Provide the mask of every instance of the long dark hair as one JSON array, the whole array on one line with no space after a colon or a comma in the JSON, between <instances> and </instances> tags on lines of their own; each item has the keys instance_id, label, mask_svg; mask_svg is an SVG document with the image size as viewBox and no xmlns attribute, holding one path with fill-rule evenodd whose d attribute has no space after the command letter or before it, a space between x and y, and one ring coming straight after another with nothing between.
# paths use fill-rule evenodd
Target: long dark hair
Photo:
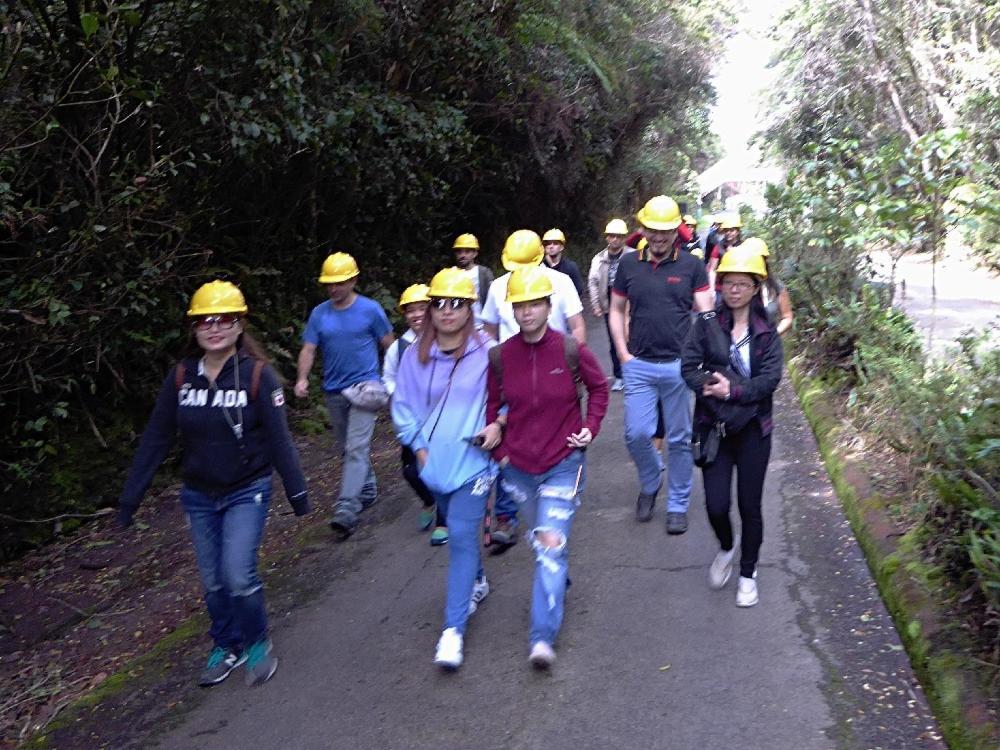
<instances>
[{"instance_id":1,"label":"long dark hair","mask_svg":"<svg viewBox=\"0 0 1000 750\"><path fill-rule=\"evenodd\" d=\"M780 291L778 280L773 276L768 258L765 256L763 259L767 275L764 281L764 285L767 289L769 297L769 300L774 300L776 304Z\"/></svg>"},{"instance_id":2,"label":"long dark hair","mask_svg":"<svg viewBox=\"0 0 1000 750\"><path fill-rule=\"evenodd\" d=\"M426 365L430 358L430 350L437 336L437 332L431 317L432 302L427 309L418 344L418 357L421 364ZM471 303L465 306L469 314L466 323L461 332L463 337L462 341L453 354L457 359L464 355L468 347L469 338L475 334L475 318Z\"/></svg>"},{"instance_id":3,"label":"long dark hair","mask_svg":"<svg viewBox=\"0 0 1000 750\"><path fill-rule=\"evenodd\" d=\"M246 328L248 318L240 316L240 324L245 327L236 342L236 349L238 353L245 354L253 359L262 361L270 364L270 359L261 343L256 340ZM199 346L193 327L189 331L189 336L182 353L182 358L200 358L203 354L203 349Z\"/></svg>"}]
</instances>

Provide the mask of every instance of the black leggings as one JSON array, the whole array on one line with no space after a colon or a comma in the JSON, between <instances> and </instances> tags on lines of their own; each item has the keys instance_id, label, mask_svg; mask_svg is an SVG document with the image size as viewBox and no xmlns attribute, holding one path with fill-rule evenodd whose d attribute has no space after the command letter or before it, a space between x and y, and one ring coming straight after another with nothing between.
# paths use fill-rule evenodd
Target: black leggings
<instances>
[{"instance_id":1,"label":"black leggings","mask_svg":"<svg viewBox=\"0 0 1000 750\"><path fill-rule=\"evenodd\" d=\"M771 436L762 436L758 421L754 420L738 433L728 435L721 440L716 460L702 470L708 517L722 549L727 551L733 548L733 532L729 516L733 468L737 469L737 496L742 528L740 576L751 578L756 568L763 532L763 524L761 504L763 486L771 449Z\"/></svg>"},{"instance_id":2,"label":"black leggings","mask_svg":"<svg viewBox=\"0 0 1000 750\"><path fill-rule=\"evenodd\" d=\"M419 469L415 453L407 446L402 446L402 473L405 479L418 496L426 509L435 505L435 499L430 491L419 477ZM436 526L446 526L443 515L439 509L437 513Z\"/></svg>"}]
</instances>

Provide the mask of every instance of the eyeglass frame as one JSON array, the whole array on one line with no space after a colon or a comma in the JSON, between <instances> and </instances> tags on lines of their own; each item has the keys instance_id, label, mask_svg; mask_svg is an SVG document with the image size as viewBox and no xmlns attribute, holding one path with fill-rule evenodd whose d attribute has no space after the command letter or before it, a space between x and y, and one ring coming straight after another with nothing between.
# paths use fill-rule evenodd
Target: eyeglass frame
<instances>
[{"instance_id":1,"label":"eyeglass frame","mask_svg":"<svg viewBox=\"0 0 1000 750\"><path fill-rule=\"evenodd\" d=\"M242 320L242 316L236 313L221 313L215 314L192 317L190 325L193 330L206 332L212 330L213 327L217 327L221 331L227 331L231 330ZM224 321L229 323L224 325Z\"/></svg>"},{"instance_id":2,"label":"eyeglass frame","mask_svg":"<svg viewBox=\"0 0 1000 750\"><path fill-rule=\"evenodd\" d=\"M443 311L449 309L456 312L466 306L471 306L471 300L454 297L435 297L431 299L430 306L434 310Z\"/></svg>"}]
</instances>

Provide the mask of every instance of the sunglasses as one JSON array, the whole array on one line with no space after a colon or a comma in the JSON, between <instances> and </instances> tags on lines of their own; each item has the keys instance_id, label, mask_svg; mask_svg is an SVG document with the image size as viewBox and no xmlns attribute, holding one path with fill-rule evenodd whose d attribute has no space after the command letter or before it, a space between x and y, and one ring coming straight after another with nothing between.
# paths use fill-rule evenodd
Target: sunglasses
<instances>
[{"instance_id":1,"label":"sunglasses","mask_svg":"<svg viewBox=\"0 0 1000 750\"><path fill-rule=\"evenodd\" d=\"M216 326L221 330L231 330L239 321L241 316L234 314L221 314L217 315L210 315L199 317L194 319L191 324L194 329L200 331L207 331Z\"/></svg>"},{"instance_id":2,"label":"sunglasses","mask_svg":"<svg viewBox=\"0 0 1000 750\"><path fill-rule=\"evenodd\" d=\"M431 303L433 308L439 311L442 311L448 309L455 311L460 309L467 305L470 301L460 298L434 298Z\"/></svg>"}]
</instances>

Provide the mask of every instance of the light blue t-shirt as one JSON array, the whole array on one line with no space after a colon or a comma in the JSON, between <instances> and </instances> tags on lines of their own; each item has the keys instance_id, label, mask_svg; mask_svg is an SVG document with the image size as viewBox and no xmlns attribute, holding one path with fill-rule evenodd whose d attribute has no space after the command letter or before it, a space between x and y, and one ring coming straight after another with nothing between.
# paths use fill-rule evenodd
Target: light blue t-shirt
<instances>
[{"instance_id":1,"label":"light blue t-shirt","mask_svg":"<svg viewBox=\"0 0 1000 750\"><path fill-rule=\"evenodd\" d=\"M379 379L379 341L392 329L384 311L378 303L359 294L349 308L337 310L329 299L315 307L310 315L303 336L303 342L318 346L323 360L323 391L328 392L340 391L360 382Z\"/></svg>"}]
</instances>

